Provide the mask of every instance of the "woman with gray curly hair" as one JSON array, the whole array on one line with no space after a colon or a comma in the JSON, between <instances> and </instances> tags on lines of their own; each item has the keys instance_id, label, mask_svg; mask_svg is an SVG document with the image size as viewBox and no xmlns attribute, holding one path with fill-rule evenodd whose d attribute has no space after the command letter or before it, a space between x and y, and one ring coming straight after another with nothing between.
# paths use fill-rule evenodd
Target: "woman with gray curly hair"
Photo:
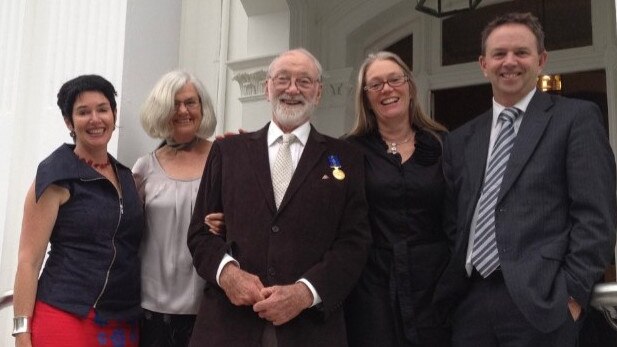
<instances>
[{"instance_id":1,"label":"woman with gray curly hair","mask_svg":"<svg viewBox=\"0 0 617 347\"><path fill-rule=\"evenodd\" d=\"M140 346L187 346L204 287L204 282L197 274L192 265L192 259L186 244L187 231L201 177L212 143L206 139L214 133L216 121L211 101L202 83L192 74L182 71L173 71L164 75L156 84L142 107L140 115L142 126L149 136L164 140L156 150L138 159L133 170L139 193L144 203L146 225L141 248L142 270L142 297L141 304L144 310L141 329Z\"/></svg>"}]
</instances>

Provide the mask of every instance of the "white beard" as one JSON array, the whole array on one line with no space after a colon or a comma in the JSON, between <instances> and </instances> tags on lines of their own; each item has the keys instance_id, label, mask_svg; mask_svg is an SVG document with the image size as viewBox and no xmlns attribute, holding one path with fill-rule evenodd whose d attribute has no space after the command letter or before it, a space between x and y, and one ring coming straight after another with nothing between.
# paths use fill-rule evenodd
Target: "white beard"
<instances>
[{"instance_id":1,"label":"white beard","mask_svg":"<svg viewBox=\"0 0 617 347\"><path fill-rule=\"evenodd\" d=\"M276 122L281 128L294 129L306 122L312 115L316 107L316 103L313 101L308 101L302 96L293 97L284 94L273 100L273 117ZM292 100L305 102L303 104L291 105L286 104L281 100Z\"/></svg>"}]
</instances>

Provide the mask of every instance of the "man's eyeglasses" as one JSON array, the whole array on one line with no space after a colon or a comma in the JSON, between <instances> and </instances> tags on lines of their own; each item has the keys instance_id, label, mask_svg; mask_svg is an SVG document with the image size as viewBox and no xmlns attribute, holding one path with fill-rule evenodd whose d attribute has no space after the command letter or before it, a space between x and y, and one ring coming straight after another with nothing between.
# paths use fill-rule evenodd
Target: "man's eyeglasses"
<instances>
[{"instance_id":1,"label":"man's eyeglasses","mask_svg":"<svg viewBox=\"0 0 617 347\"><path fill-rule=\"evenodd\" d=\"M295 84L298 89L303 90L308 90L312 88L316 82L316 81L309 77L294 77L283 75L272 77L270 78L275 88L279 90L284 90L290 87L293 79Z\"/></svg>"},{"instance_id":2,"label":"man's eyeglasses","mask_svg":"<svg viewBox=\"0 0 617 347\"><path fill-rule=\"evenodd\" d=\"M374 81L366 84L363 89L366 91L371 91L376 92L381 91L386 83L391 87L398 87L404 85L408 81L409 77L405 75L398 76L394 76L389 78L385 81Z\"/></svg>"},{"instance_id":3,"label":"man's eyeglasses","mask_svg":"<svg viewBox=\"0 0 617 347\"><path fill-rule=\"evenodd\" d=\"M200 104L199 100L193 99L188 99L184 101L175 101L174 104L174 110L177 111L180 109L181 105L184 105L187 110L189 110L193 111L199 109L200 105Z\"/></svg>"}]
</instances>

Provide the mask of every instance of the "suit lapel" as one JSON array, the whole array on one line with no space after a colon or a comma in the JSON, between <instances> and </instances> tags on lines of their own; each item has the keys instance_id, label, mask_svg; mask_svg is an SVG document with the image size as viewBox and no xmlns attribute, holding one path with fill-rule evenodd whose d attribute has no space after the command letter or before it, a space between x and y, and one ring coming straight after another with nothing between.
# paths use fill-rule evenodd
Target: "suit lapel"
<instances>
[{"instance_id":1,"label":"suit lapel","mask_svg":"<svg viewBox=\"0 0 617 347\"><path fill-rule=\"evenodd\" d=\"M313 168L319 161L326 148L324 136L317 132L312 125L307 142L291 180L278 211L279 213L284 209L288 202L302 185Z\"/></svg>"},{"instance_id":2,"label":"suit lapel","mask_svg":"<svg viewBox=\"0 0 617 347\"><path fill-rule=\"evenodd\" d=\"M502 200L514 183L516 179L529 159L542 136L551 118L551 114L546 111L553 105L551 98L548 94L537 91L528 106L516 137L513 149L508 162L500 190L497 204Z\"/></svg>"},{"instance_id":3,"label":"suit lapel","mask_svg":"<svg viewBox=\"0 0 617 347\"><path fill-rule=\"evenodd\" d=\"M470 191L474 197L471 201L477 201L483 183L486 167L488 148L490 141L490 136L492 121L492 109L479 116L481 117L475 126L469 130L467 145L465 149L465 157L468 161L467 167L470 184ZM475 203L469 205L466 212L467 220L470 223L476 207Z\"/></svg>"},{"instance_id":4,"label":"suit lapel","mask_svg":"<svg viewBox=\"0 0 617 347\"><path fill-rule=\"evenodd\" d=\"M269 124L269 122L265 127L258 131L249 135L246 149L249 154L250 162L258 182L268 206L274 214L276 208L274 198L268 152L267 135Z\"/></svg>"}]
</instances>

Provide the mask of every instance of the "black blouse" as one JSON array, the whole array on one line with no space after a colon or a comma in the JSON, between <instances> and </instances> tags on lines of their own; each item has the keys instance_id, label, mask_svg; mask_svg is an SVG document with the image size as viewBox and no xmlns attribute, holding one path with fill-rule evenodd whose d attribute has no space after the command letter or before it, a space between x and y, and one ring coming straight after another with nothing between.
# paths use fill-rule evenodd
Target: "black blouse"
<instances>
[{"instance_id":1,"label":"black blouse","mask_svg":"<svg viewBox=\"0 0 617 347\"><path fill-rule=\"evenodd\" d=\"M415 151L408 160L402 163L400 154L387 154L387 146L377 132L361 137L349 137L350 141L359 145L365 153L366 189L374 247L379 248L392 249L393 245L403 241L414 244L430 243L445 240L441 227L441 210L445 187L442 171L441 155L442 149L440 141L431 134L422 130L416 130Z\"/></svg>"}]
</instances>

